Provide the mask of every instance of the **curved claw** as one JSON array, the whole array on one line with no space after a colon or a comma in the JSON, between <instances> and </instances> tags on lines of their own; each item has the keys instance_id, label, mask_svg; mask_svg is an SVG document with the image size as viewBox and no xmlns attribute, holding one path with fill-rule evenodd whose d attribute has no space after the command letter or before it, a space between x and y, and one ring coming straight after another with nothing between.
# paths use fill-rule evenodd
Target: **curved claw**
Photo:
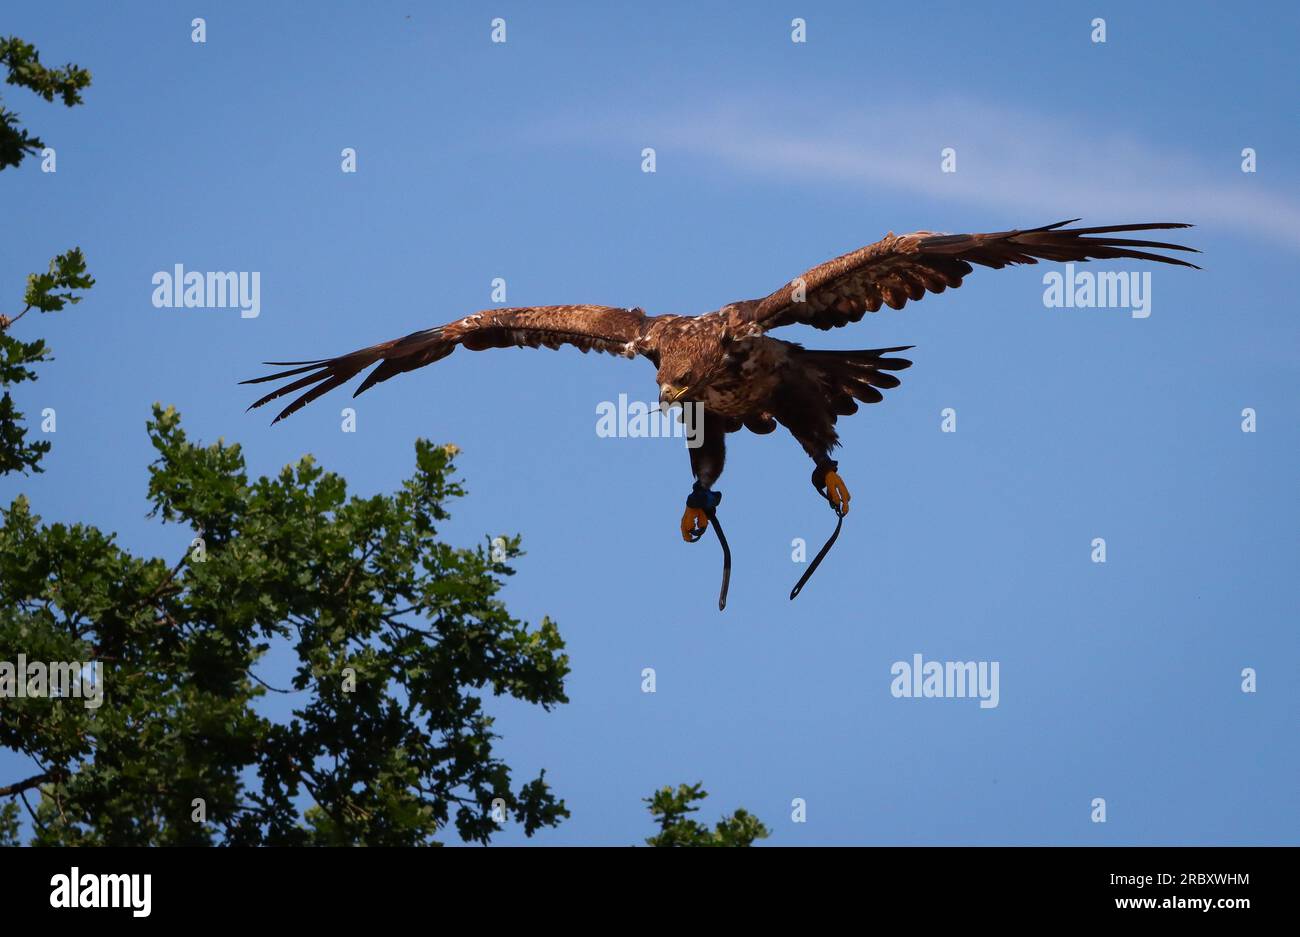
<instances>
[{"instance_id":1,"label":"curved claw","mask_svg":"<svg viewBox=\"0 0 1300 937\"><path fill-rule=\"evenodd\" d=\"M845 484L835 471L828 471L825 477L826 495L832 506L841 514L846 514L849 509L849 503L851 496Z\"/></svg>"},{"instance_id":2,"label":"curved claw","mask_svg":"<svg viewBox=\"0 0 1300 937\"><path fill-rule=\"evenodd\" d=\"M693 542L699 539L707 528L708 524L708 519L704 510L699 508L687 507L682 515L680 527L683 539L688 542Z\"/></svg>"}]
</instances>

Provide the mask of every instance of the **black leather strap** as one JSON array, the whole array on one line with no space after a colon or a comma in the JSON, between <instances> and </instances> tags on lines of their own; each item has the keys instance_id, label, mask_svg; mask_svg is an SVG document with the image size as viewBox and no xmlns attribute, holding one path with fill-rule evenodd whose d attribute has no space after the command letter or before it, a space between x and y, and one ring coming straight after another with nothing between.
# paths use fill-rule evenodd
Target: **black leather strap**
<instances>
[{"instance_id":1,"label":"black leather strap","mask_svg":"<svg viewBox=\"0 0 1300 937\"><path fill-rule=\"evenodd\" d=\"M841 531L844 514L832 505L837 517L837 523L834 531L795 585L790 594L790 599L794 600L811 577L836 541Z\"/></svg>"}]
</instances>

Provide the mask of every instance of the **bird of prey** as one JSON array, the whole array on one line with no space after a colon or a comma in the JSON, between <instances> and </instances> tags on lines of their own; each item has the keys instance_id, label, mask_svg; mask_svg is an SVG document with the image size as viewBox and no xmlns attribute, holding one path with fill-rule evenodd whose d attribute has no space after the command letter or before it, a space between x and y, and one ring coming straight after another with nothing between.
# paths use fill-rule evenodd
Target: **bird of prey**
<instances>
[{"instance_id":1,"label":"bird of prey","mask_svg":"<svg viewBox=\"0 0 1300 937\"><path fill-rule=\"evenodd\" d=\"M783 425L813 460L812 484L841 517L848 510L850 495L831 456L838 443L836 418L856 413L859 402L874 403L901 382L894 373L910 366L910 360L892 356L914 346L847 351L811 350L768 334L784 325L805 324L824 331L850 324L886 305L896 310L931 293L959 287L975 265L997 269L1017 264L1132 258L1198 268L1193 264L1151 250L1194 251L1178 244L1114 236L1123 233L1190 227L1176 222L1066 228L1074 219L1042 227L980 234L892 233L875 243L817 265L765 297L734 302L700 316L646 315L641 309L591 305L569 305L490 309L334 358L268 364L289 369L242 383L296 378L257 400L249 409L302 390L277 416L275 423L375 364L353 396L380 382L445 358L459 346L472 350L514 346L559 348L562 344L650 361L657 369L660 407L689 401L703 407L702 445L688 450L694 483L680 527L683 538L694 542L707 527L719 494L712 489L723 470L726 434L745 429L764 435Z\"/></svg>"}]
</instances>

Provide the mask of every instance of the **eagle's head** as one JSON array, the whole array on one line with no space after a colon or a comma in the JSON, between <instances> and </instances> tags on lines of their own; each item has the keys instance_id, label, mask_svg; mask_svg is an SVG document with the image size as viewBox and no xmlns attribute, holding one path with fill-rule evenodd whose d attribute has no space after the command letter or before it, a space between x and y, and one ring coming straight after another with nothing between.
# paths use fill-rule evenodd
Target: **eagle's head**
<instances>
[{"instance_id":1,"label":"eagle's head","mask_svg":"<svg viewBox=\"0 0 1300 937\"><path fill-rule=\"evenodd\" d=\"M706 317L690 319L684 336L660 349L657 376L660 392L660 405L665 408L670 404L702 399L703 393L719 372L731 343L725 332L709 327L715 324Z\"/></svg>"},{"instance_id":2,"label":"eagle's head","mask_svg":"<svg viewBox=\"0 0 1300 937\"><path fill-rule=\"evenodd\" d=\"M707 384L709 368L701 361L699 355L687 354L662 355L657 373L657 381L660 391L659 400L661 408L666 409L672 404L697 399Z\"/></svg>"}]
</instances>

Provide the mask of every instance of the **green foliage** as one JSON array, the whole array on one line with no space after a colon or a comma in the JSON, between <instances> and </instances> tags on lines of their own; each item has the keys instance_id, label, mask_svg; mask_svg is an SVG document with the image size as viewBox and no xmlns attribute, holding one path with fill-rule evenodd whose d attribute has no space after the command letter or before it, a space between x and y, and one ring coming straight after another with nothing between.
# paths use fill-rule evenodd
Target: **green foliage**
<instances>
[{"instance_id":1,"label":"green foliage","mask_svg":"<svg viewBox=\"0 0 1300 937\"><path fill-rule=\"evenodd\" d=\"M67 303L76 304L82 300L70 290L85 290L93 287L95 280L86 273L86 260L79 246L56 257L49 263L49 272L41 274L29 274L24 299L26 306L20 316L32 307L42 312L61 311ZM69 292L54 292L60 288Z\"/></svg>"},{"instance_id":2,"label":"green foliage","mask_svg":"<svg viewBox=\"0 0 1300 937\"><path fill-rule=\"evenodd\" d=\"M453 448L417 441L415 472L394 495L348 496L345 481L305 458L271 478L249 479L239 445L189 443L175 411L156 406L147 430L157 451L147 486L155 517L192 528L177 541L178 561L134 557L94 527L41 523L21 496L0 513L0 661L103 661L103 705L87 709L84 699L8 698L0 709L0 744L28 755L38 773L21 787L39 791L33 842L41 844L428 844L451 825L462 840L486 842L508 817L530 834L568 815L541 777L514 787L509 767L493 754L493 723L481 704L488 691L549 708L563 702L568 660L557 628L547 619L534 629L510 616L496 595L511 567L493 559L489 544L459 549L436 539L450 500L465 493L453 474ZM268 688L254 671L272 648L297 657L290 687ZM272 689L289 694L292 716L275 722L254 710L254 702ZM204 803L206 823L193 820L196 798ZM516 537L506 543L506 560L520 555Z\"/></svg>"},{"instance_id":3,"label":"green foliage","mask_svg":"<svg viewBox=\"0 0 1300 937\"><path fill-rule=\"evenodd\" d=\"M19 809L16 802L10 800L0 804L0 847L16 845L19 843L19 828L18 817Z\"/></svg>"},{"instance_id":4,"label":"green foliage","mask_svg":"<svg viewBox=\"0 0 1300 937\"><path fill-rule=\"evenodd\" d=\"M48 360L44 341L22 342L0 330L0 385L6 388L0 400L0 475L18 471L43 471L38 463L50 449L50 443L44 440L28 443L22 413L17 408L7 388L11 384L35 380L37 373L25 366Z\"/></svg>"},{"instance_id":5,"label":"green foliage","mask_svg":"<svg viewBox=\"0 0 1300 937\"><path fill-rule=\"evenodd\" d=\"M80 248L75 248L51 260L48 273L29 275L24 296L25 307L13 318L0 314L0 386L6 389L0 400L0 475L18 471L43 471L38 464L51 447L48 441L27 442L22 413L18 411L8 389L11 385L36 379L36 372L27 366L50 360L43 340L24 342L8 334L8 328L33 308L45 313L62 310L66 305L79 303L82 297L72 291L91 289L95 281L86 271L86 261Z\"/></svg>"},{"instance_id":6,"label":"green foliage","mask_svg":"<svg viewBox=\"0 0 1300 937\"><path fill-rule=\"evenodd\" d=\"M9 71L5 83L26 88L36 93L49 103L58 96L68 108L82 103L81 91L91 84L91 73L71 63L61 68L48 68L40 63L38 51L30 44L12 36L0 38L0 65ZM26 156L44 149L44 141L30 135L18 122L18 115L0 106L0 169L18 166Z\"/></svg>"},{"instance_id":7,"label":"green foliage","mask_svg":"<svg viewBox=\"0 0 1300 937\"><path fill-rule=\"evenodd\" d=\"M693 804L709 796L700 783L690 785L682 784L675 791L670 787L664 787L645 800L659 825L659 833L645 840L648 845L660 847L693 846L751 846L755 840L769 837L770 831L762 822L742 808L721 819L712 830L688 816L701 809Z\"/></svg>"}]
</instances>

